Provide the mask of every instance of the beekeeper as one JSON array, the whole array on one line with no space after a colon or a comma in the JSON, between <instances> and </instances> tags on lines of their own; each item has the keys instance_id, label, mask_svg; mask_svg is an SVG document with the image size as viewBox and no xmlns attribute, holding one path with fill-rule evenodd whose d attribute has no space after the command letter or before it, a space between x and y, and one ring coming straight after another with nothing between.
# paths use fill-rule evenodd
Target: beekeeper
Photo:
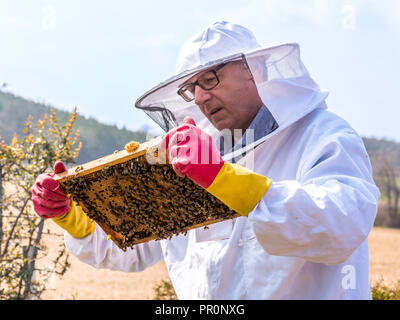
<instances>
[{"instance_id":1,"label":"beekeeper","mask_svg":"<svg viewBox=\"0 0 400 320\"><path fill-rule=\"evenodd\" d=\"M68 250L82 261L98 268L137 272L164 260L179 299L370 299L368 239L377 211L379 192L372 178L370 161L361 138L347 122L327 110L326 102L327 92L322 91L310 76L302 62L298 44L287 44L266 48L259 45L251 31L238 25L223 21L213 24L197 34L182 47L178 61L176 75L147 92L136 101L136 107L142 109L167 132L161 146L167 151L176 173L181 176L186 175L239 213L240 217L190 231L185 235L174 236L170 239L139 244L123 253L96 224L92 223L76 205L69 200L50 174L41 174L33 187L33 201L36 212L43 217L49 217L66 230L65 241ZM55 172L66 170L58 163Z\"/></svg>"}]
</instances>

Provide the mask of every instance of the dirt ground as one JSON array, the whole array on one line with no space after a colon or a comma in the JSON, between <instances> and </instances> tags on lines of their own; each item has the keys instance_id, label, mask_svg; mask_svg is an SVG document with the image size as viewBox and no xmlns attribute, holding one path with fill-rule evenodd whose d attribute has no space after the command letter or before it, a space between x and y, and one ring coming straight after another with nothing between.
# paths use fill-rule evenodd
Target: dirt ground
<instances>
[{"instance_id":1,"label":"dirt ground","mask_svg":"<svg viewBox=\"0 0 400 320\"><path fill-rule=\"evenodd\" d=\"M140 273L125 273L116 271L96 269L77 260L74 256L70 256L70 260L71 266L61 280L55 276L47 281L49 290L42 295L42 299L75 299L79 300L86 299L95 299L99 300L106 299L134 299L138 300L147 299L153 299L155 294L154 287L163 280L169 280L168 272L163 261ZM382 279L386 285L391 285L400 280L400 252L398 249L400 246L400 230L378 227L374 227L369 237L370 251L370 273L371 285ZM53 237L51 241L47 241L50 252L56 250L61 241L61 237ZM60 229L50 221L45 225L53 232L60 232Z\"/></svg>"},{"instance_id":2,"label":"dirt ground","mask_svg":"<svg viewBox=\"0 0 400 320\"><path fill-rule=\"evenodd\" d=\"M379 227L374 227L369 236L370 267L370 281L373 286L378 280L382 279L385 284L390 286L395 284L398 281L400 281L400 253L399 249L400 245L400 229L394 229Z\"/></svg>"},{"instance_id":3,"label":"dirt ground","mask_svg":"<svg viewBox=\"0 0 400 320\"><path fill-rule=\"evenodd\" d=\"M163 280L169 280L167 269L163 261L139 273L127 273L104 269L97 269L80 261L74 256L70 255L69 260L71 265L62 278L55 276L47 280L49 290L44 293L41 298L46 300L61 299L66 300L112 300L116 299L123 300L127 299L144 300L153 299L155 295L154 286L158 285ZM62 241L62 237L47 236L46 242L50 256L58 251L58 247ZM49 219L46 223L45 228L55 233L61 233L60 228L51 221Z\"/></svg>"}]
</instances>

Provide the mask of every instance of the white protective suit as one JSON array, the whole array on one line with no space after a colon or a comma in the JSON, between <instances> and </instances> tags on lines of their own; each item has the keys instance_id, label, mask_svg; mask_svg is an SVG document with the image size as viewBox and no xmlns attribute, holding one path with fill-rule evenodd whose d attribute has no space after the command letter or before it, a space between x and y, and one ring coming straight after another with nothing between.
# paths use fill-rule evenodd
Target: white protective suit
<instances>
[{"instance_id":1,"label":"white protective suit","mask_svg":"<svg viewBox=\"0 0 400 320\"><path fill-rule=\"evenodd\" d=\"M254 76L260 97L278 124L278 128L264 136L237 163L273 180L271 186L248 217L241 217L190 231L185 235L174 236L171 240L153 241L137 245L123 253L112 241L107 241L105 233L98 226L94 233L82 239L76 239L66 233L65 239L68 250L82 261L95 267L132 272L139 272L164 259L179 299L370 299L368 237L376 215L379 192L372 179L370 160L361 139L348 123L326 109L325 99L328 93L320 91L300 61L298 47L295 43L263 50L251 43L249 47L234 48L224 56L232 55L247 51L245 58ZM205 44L223 42L221 32L227 29L234 33L240 27L224 22L218 22L192 40L192 50L198 51L197 62L193 62L188 54L180 59L180 70L195 70L157 86L153 92L166 91L170 84L175 88L177 78L180 83L199 70L199 66L210 65L209 61L219 61L221 54L202 62ZM172 110L178 124L186 113ZM161 105L150 91L138 104L150 97L155 104ZM260 76L260 61L264 61L267 71ZM194 118L199 125L205 119ZM194 110L193 105L188 104L185 108ZM183 51L189 51L190 41ZM242 47L246 41L240 40Z\"/></svg>"}]
</instances>

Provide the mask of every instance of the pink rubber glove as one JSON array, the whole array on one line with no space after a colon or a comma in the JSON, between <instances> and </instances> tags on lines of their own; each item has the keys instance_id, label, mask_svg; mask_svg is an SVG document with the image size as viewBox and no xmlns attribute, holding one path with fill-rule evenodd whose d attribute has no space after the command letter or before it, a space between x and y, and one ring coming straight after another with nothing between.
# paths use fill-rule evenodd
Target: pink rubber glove
<instances>
[{"instance_id":1,"label":"pink rubber glove","mask_svg":"<svg viewBox=\"0 0 400 320\"><path fill-rule=\"evenodd\" d=\"M32 201L35 212L41 217L46 219L63 215L71 210L69 197L68 198L66 193L54 178L54 174L45 173L38 176L32 188ZM54 173L60 173L66 170L65 165L61 161L57 161L54 166Z\"/></svg>"},{"instance_id":2,"label":"pink rubber glove","mask_svg":"<svg viewBox=\"0 0 400 320\"><path fill-rule=\"evenodd\" d=\"M160 150L166 150L170 161L176 174L182 177L187 176L197 184L206 189L210 186L224 164L223 160L212 137L207 134L197 127L193 119L187 116L183 121L182 125L169 131L163 139L160 145Z\"/></svg>"}]
</instances>

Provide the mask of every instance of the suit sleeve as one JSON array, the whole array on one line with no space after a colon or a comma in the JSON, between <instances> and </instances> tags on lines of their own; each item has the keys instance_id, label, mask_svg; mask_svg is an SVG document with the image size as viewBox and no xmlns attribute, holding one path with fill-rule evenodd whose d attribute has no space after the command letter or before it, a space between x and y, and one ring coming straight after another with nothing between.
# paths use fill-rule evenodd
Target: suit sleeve
<instances>
[{"instance_id":1,"label":"suit sleeve","mask_svg":"<svg viewBox=\"0 0 400 320\"><path fill-rule=\"evenodd\" d=\"M64 240L68 251L82 261L96 268L103 268L127 272L137 272L142 271L160 261L163 260L163 256L160 244L160 241L152 241L145 243L139 244L131 248L128 248L125 252L118 247L112 240L107 240L107 236L99 226L97 226L93 233L86 237L81 239L75 238L65 232Z\"/></svg>"},{"instance_id":2,"label":"suit sleeve","mask_svg":"<svg viewBox=\"0 0 400 320\"><path fill-rule=\"evenodd\" d=\"M262 198L248 217L258 240L262 247L271 255L297 257L319 263L333 265L345 262L358 247L367 237L373 225L376 216L379 191L372 179L371 168L368 155L360 137L351 131L346 133L323 139L315 146L305 149L307 160L299 165L298 179L294 180L273 181L268 191Z\"/></svg>"}]
</instances>

